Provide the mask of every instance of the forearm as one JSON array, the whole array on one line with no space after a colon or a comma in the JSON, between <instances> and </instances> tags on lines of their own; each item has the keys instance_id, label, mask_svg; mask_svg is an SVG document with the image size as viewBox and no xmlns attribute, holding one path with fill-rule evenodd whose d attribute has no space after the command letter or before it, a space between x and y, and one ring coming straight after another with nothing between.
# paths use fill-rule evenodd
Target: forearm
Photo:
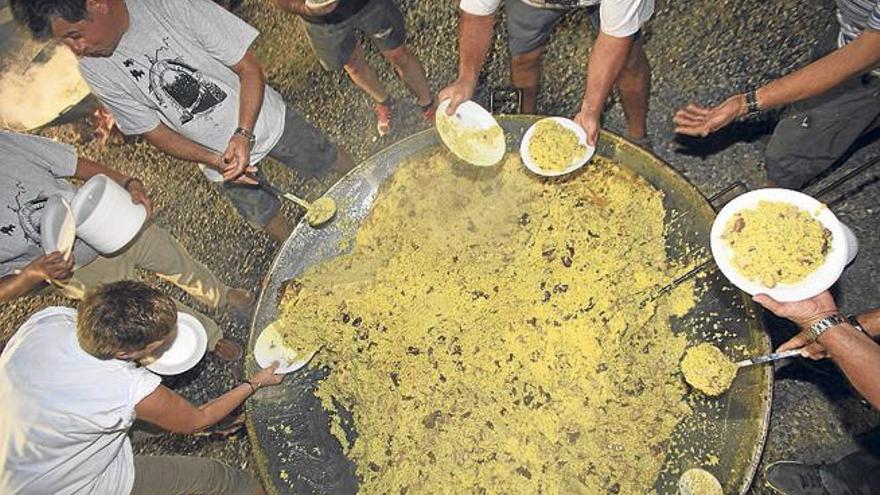
<instances>
[{"instance_id":1,"label":"forearm","mask_svg":"<svg viewBox=\"0 0 880 495\"><path fill-rule=\"evenodd\" d=\"M818 343L823 346L830 357L841 369L858 392L876 408L880 409L880 382L877 378L880 374L880 345L876 344L872 339L858 331L849 324L842 324L833 327L820 336Z\"/></svg>"},{"instance_id":2,"label":"forearm","mask_svg":"<svg viewBox=\"0 0 880 495\"><path fill-rule=\"evenodd\" d=\"M459 70L458 75L459 79L468 81L475 85L492 42L495 15L480 16L462 12L459 39Z\"/></svg>"},{"instance_id":3,"label":"forearm","mask_svg":"<svg viewBox=\"0 0 880 495\"><path fill-rule=\"evenodd\" d=\"M612 89L614 84L623 68L633 43L632 37L618 38L600 32L591 51L588 64L586 87L581 109L596 118L601 114L605 101Z\"/></svg>"},{"instance_id":4,"label":"forearm","mask_svg":"<svg viewBox=\"0 0 880 495\"><path fill-rule=\"evenodd\" d=\"M249 50L242 60L231 69L239 76L240 83L239 116L238 126L253 132L262 107L266 82L262 69L254 55Z\"/></svg>"},{"instance_id":5,"label":"forearm","mask_svg":"<svg viewBox=\"0 0 880 495\"><path fill-rule=\"evenodd\" d=\"M7 302L29 294L46 282L34 276L25 269L21 273L10 275L0 278L0 302Z\"/></svg>"},{"instance_id":6,"label":"forearm","mask_svg":"<svg viewBox=\"0 0 880 495\"><path fill-rule=\"evenodd\" d=\"M156 128L143 135L146 140L151 144L162 151L176 158L188 161L205 164L219 170L219 154L212 151L200 145L177 133L160 123Z\"/></svg>"},{"instance_id":7,"label":"forearm","mask_svg":"<svg viewBox=\"0 0 880 495\"><path fill-rule=\"evenodd\" d=\"M232 412L251 396L253 389L247 382L239 385L213 400L198 407L198 413L191 426L191 432L201 431L216 424Z\"/></svg>"},{"instance_id":8,"label":"forearm","mask_svg":"<svg viewBox=\"0 0 880 495\"><path fill-rule=\"evenodd\" d=\"M77 161L77 165L74 177L85 181L96 175L101 174L105 175L120 184L124 183L128 178L128 176L94 161L85 158L79 157Z\"/></svg>"},{"instance_id":9,"label":"forearm","mask_svg":"<svg viewBox=\"0 0 880 495\"><path fill-rule=\"evenodd\" d=\"M880 32L867 30L851 43L834 51L797 71L768 83L757 90L756 95L760 110L767 110L780 107L819 95L849 79L876 67L880 62Z\"/></svg>"}]
</instances>

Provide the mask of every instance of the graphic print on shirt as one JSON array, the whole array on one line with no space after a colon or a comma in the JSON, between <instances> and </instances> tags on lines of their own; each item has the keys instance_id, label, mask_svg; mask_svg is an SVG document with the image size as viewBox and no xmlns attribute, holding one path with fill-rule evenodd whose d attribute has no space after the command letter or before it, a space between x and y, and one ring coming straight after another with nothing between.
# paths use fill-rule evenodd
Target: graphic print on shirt
<instances>
[{"instance_id":1,"label":"graphic print on shirt","mask_svg":"<svg viewBox=\"0 0 880 495\"><path fill-rule=\"evenodd\" d=\"M170 58L160 58L162 52L169 49L167 38L162 39L166 46L156 50L153 56L145 55L150 64L148 70L149 90L155 97L159 105L166 109L170 105L178 111L181 125L188 123L197 117L207 116L222 102L227 98L226 92L196 68L182 60L182 57ZM136 81L140 81L145 75L144 71L136 66L136 62L129 58L123 62L129 73Z\"/></svg>"},{"instance_id":2,"label":"graphic print on shirt","mask_svg":"<svg viewBox=\"0 0 880 495\"><path fill-rule=\"evenodd\" d=\"M17 191L15 195L15 199L16 205L7 205L7 208L15 213L19 219L19 223L22 228L22 232L26 241L37 246L41 245L40 227L42 215L42 211L45 206L48 199L43 193L39 194L34 198L22 202L21 196L27 192L21 182L16 182ZM10 224L9 226L4 226L0 232L12 236L16 226Z\"/></svg>"}]
</instances>

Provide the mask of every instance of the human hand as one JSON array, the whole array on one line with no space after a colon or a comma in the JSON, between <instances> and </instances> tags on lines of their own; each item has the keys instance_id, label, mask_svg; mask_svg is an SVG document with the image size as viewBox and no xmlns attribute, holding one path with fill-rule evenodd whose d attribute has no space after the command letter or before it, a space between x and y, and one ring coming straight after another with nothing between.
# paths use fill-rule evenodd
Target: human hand
<instances>
[{"instance_id":1,"label":"human hand","mask_svg":"<svg viewBox=\"0 0 880 495\"><path fill-rule=\"evenodd\" d=\"M279 361L274 361L269 367L262 369L254 374L248 381L257 388L276 385L281 383L286 375L280 374L275 374L276 371L280 364Z\"/></svg>"},{"instance_id":2,"label":"human hand","mask_svg":"<svg viewBox=\"0 0 880 495\"><path fill-rule=\"evenodd\" d=\"M460 104L472 98L476 87L476 82L471 80L459 77L458 79L438 93L438 100L441 102L449 98L450 102L446 111L447 115L453 115Z\"/></svg>"},{"instance_id":3,"label":"human hand","mask_svg":"<svg viewBox=\"0 0 880 495\"><path fill-rule=\"evenodd\" d=\"M231 179L227 179L226 170L234 165L227 163L224 155L217 155L215 163L215 168L222 174L225 181L238 184L253 185L257 184L257 181L248 176L257 173L257 166L249 165L245 168L243 173Z\"/></svg>"},{"instance_id":4,"label":"human hand","mask_svg":"<svg viewBox=\"0 0 880 495\"><path fill-rule=\"evenodd\" d=\"M66 257L59 251L55 251L36 258L23 269L22 273L35 279L40 281L61 280L65 280L71 277L73 273L74 263L74 257L72 253Z\"/></svg>"},{"instance_id":5,"label":"human hand","mask_svg":"<svg viewBox=\"0 0 880 495\"><path fill-rule=\"evenodd\" d=\"M247 138L239 134L235 134L230 139L227 148L220 161L219 168L225 181L230 181L234 182L246 172L256 170L249 164L250 156L250 144Z\"/></svg>"},{"instance_id":6,"label":"human hand","mask_svg":"<svg viewBox=\"0 0 880 495\"><path fill-rule=\"evenodd\" d=\"M780 317L788 318L797 324L802 330L799 334L781 345L776 351L780 352L802 347L801 356L815 360L819 360L827 357L827 352L821 344L812 340L806 330L815 321L838 312L836 304L830 292L826 291L818 295L802 301L790 302L780 302L765 294L754 295L753 300Z\"/></svg>"},{"instance_id":7,"label":"human hand","mask_svg":"<svg viewBox=\"0 0 880 495\"><path fill-rule=\"evenodd\" d=\"M817 342L813 342L807 333L802 331L798 334L781 345L775 352L783 352L789 350L801 348L801 357L809 358L815 360L820 360L827 357L827 353L823 345Z\"/></svg>"},{"instance_id":8,"label":"human hand","mask_svg":"<svg viewBox=\"0 0 880 495\"><path fill-rule=\"evenodd\" d=\"M338 1L334 1L322 6L311 6L306 0L305 6L306 10L310 16L321 17L329 14L335 10L339 3Z\"/></svg>"},{"instance_id":9,"label":"human hand","mask_svg":"<svg viewBox=\"0 0 880 495\"><path fill-rule=\"evenodd\" d=\"M593 112L584 106L582 106L578 114L574 117L574 121L583 128L587 136L587 145L595 147L598 140L598 137L601 127L599 115L595 112Z\"/></svg>"},{"instance_id":10,"label":"human hand","mask_svg":"<svg viewBox=\"0 0 880 495\"><path fill-rule=\"evenodd\" d=\"M153 210L152 207L152 202L142 182L138 179L133 179L128 182L127 190L129 191L133 203L143 205L146 210L146 219L151 219Z\"/></svg>"},{"instance_id":11,"label":"human hand","mask_svg":"<svg viewBox=\"0 0 880 495\"><path fill-rule=\"evenodd\" d=\"M780 302L765 294L757 294L752 299L756 302L776 315L791 320L803 329L809 328L812 324L821 319L830 315L838 313L838 309L832 296L827 290L815 296L805 300L793 302Z\"/></svg>"},{"instance_id":12,"label":"human hand","mask_svg":"<svg viewBox=\"0 0 880 495\"><path fill-rule=\"evenodd\" d=\"M736 119L747 114L747 105L743 94L730 97L717 107L707 108L693 104L689 104L677 112L673 118L676 133L698 137L704 137L726 126Z\"/></svg>"}]
</instances>

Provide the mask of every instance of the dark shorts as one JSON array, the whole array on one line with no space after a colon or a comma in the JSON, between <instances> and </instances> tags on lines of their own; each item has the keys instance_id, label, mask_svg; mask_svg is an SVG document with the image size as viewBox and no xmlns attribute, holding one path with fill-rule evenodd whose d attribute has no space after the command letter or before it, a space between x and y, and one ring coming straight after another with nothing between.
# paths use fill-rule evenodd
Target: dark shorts
<instances>
[{"instance_id":1,"label":"dark shorts","mask_svg":"<svg viewBox=\"0 0 880 495\"><path fill-rule=\"evenodd\" d=\"M880 127L880 78L869 74L853 78L816 97L793 104L786 108L777 124L767 148L765 162L769 180L781 187L799 189L842 159L858 138ZM813 54L814 60L836 49L837 27L827 33Z\"/></svg>"},{"instance_id":2,"label":"dark shorts","mask_svg":"<svg viewBox=\"0 0 880 495\"><path fill-rule=\"evenodd\" d=\"M286 110L284 130L279 140L270 152L269 156L297 173L297 176L306 179L314 177L333 166L337 159L337 147L321 132L294 110L288 106ZM223 183L222 189L237 211L251 224L261 229L277 214L281 207L281 201L273 195L259 188L237 184Z\"/></svg>"},{"instance_id":3,"label":"dark shorts","mask_svg":"<svg viewBox=\"0 0 880 495\"><path fill-rule=\"evenodd\" d=\"M405 25L402 13L392 0L372 0L361 11L344 21L334 24L316 24L302 20L311 44L322 66L328 70L341 70L351 57L357 44L357 30L367 36L379 51L384 52L398 48L404 44L406 37Z\"/></svg>"},{"instance_id":4,"label":"dark shorts","mask_svg":"<svg viewBox=\"0 0 880 495\"><path fill-rule=\"evenodd\" d=\"M572 9L552 9L535 7L520 0L505 0L505 8L507 21L509 49L512 55L518 55L530 52L545 45L555 23L564 15ZM587 7L590 22L597 32L600 27L599 5ZM637 32L634 36L634 40L640 40L642 32Z\"/></svg>"}]
</instances>

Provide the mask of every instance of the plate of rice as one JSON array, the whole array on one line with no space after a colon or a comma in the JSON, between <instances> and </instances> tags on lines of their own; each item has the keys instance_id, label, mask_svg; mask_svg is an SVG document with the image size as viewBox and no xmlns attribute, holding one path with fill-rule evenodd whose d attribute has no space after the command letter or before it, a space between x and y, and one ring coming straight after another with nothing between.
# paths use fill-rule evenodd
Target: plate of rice
<instances>
[{"instance_id":1,"label":"plate of rice","mask_svg":"<svg viewBox=\"0 0 880 495\"><path fill-rule=\"evenodd\" d=\"M734 199L718 213L711 230L711 250L717 266L732 283L749 294L765 293L780 301L798 301L810 298L826 290L836 282L846 265L854 258L858 248L855 236L834 214L826 205L807 195L796 191L776 188L766 188L749 192Z\"/></svg>"},{"instance_id":2,"label":"plate of rice","mask_svg":"<svg viewBox=\"0 0 880 495\"><path fill-rule=\"evenodd\" d=\"M587 145L586 132L576 123L570 119L559 117L548 117L538 121L527 130L522 139L520 149L521 158L525 166L534 173L542 176L553 177L564 175L576 171L589 161L595 151L595 147Z\"/></svg>"}]
</instances>

